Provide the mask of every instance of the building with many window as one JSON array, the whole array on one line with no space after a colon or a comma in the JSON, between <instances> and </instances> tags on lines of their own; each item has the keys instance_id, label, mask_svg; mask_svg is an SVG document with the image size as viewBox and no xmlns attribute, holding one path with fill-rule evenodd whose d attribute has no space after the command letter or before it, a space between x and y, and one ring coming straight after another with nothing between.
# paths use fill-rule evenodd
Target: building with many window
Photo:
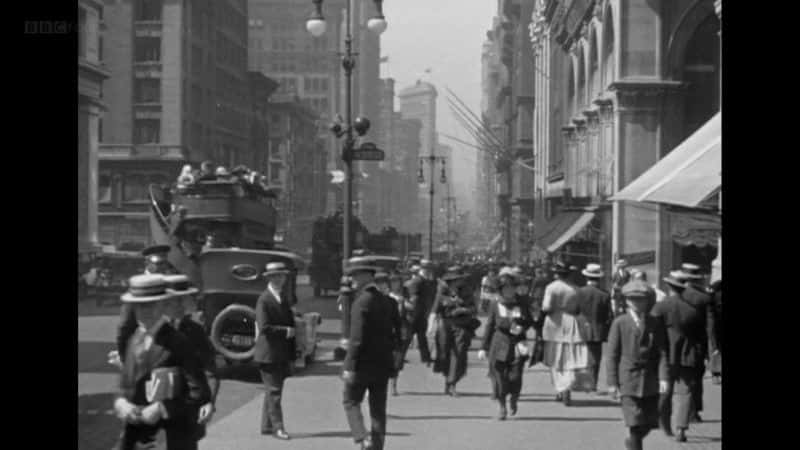
<instances>
[{"instance_id":1,"label":"building with many window","mask_svg":"<svg viewBox=\"0 0 800 450\"><path fill-rule=\"evenodd\" d=\"M536 177L536 191L543 193L536 205L535 244L540 252L581 264L587 261L600 261L607 273L614 261L623 258L657 280L682 261L691 261L709 270L720 250L719 179L721 146L719 142L721 1L707 0L652 1L648 0L535 0L530 35L536 69L533 79L535 96L533 124L535 163L542 176ZM673 151L680 152L680 162L669 156Z\"/></svg>"},{"instance_id":2,"label":"building with many window","mask_svg":"<svg viewBox=\"0 0 800 450\"><path fill-rule=\"evenodd\" d=\"M228 167L240 164L255 165L256 150L250 140L251 103L248 97L250 82L247 71L247 2L243 0L197 0L190 2L172 2L161 0L106 1L104 18L105 30L103 44L104 61L114 75L107 81L104 98L108 109L102 123L98 188L100 240L122 247L137 249L149 244L148 184L172 182L185 162L198 163L207 159Z\"/></svg>"},{"instance_id":3,"label":"building with many window","mask_svg":"<svg viewBox=\"0 0 800 450\"><path fill-rule=\"evenodd\" d=\"M97 186L98 178L98 147L100 119L104 109L103 94L103 84L110 74L102 65L102 25L103 6L100 1L90 0L82 0L78 2L79 31L78 60L78 213L78 255L88 255L98 250Z\"/></svg>"}]
</instances>

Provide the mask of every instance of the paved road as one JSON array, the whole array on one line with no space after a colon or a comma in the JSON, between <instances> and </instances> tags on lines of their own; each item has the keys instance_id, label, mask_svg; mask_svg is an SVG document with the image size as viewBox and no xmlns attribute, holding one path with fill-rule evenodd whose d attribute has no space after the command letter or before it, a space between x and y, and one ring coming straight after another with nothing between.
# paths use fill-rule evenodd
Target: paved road
<instances>
[{"instance_id":1,"label":"paved road","mask_svg":"<svg viewBox=\"0 0 800 450\"><path fill-rule=\"evenodd\" d=\"M469 374L459 385L463 397L453 398L442 396L443 380L419 363L417 350L412 350L399 382L400 396L390 397L387 449L434 449L453 448L483 450L493 448L604 449L621 449L625 434L619 407L606 397L578 393L573 395L575 406L568 408L554 401L548 374L542 365L526 370L519 415L505 422L495 421L496 407L488 398L489 384L486 378L486 363L478 361L474 351L470 354ZM283 403L288 432L295 438L290 442L282 442L260 435L258 426L263 393L256 370L250 368L240 368L228 371L222 383L217 413L200 448L204 450L241 450L270 448L335 450L353 448L341 404L340 363L331 360L331 351L336 345L339 327L332 298L304 301L301 309L321 312L324 318L320 331L323 339L317 355L322 359L287 382ZM115 316L79 317L79 449L110 449L120 429L115 417L104 414L110 407L117 375L105 365L105 354L112 346ZM648 450L675 449L721 449L721 387L712 385L706 378L704 423L692 426L688 434L689 442L682 445L669 440L659 432L652 432L645 442Z\"/></svg>"}]
</instances>

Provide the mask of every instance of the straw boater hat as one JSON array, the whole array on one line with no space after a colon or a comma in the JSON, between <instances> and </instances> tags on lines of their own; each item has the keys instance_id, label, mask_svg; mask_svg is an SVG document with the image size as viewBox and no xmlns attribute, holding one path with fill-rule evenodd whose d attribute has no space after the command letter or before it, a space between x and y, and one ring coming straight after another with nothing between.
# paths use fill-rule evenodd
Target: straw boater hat
<instances>
[{"instance_id":1,"label":"straw boater hat","mask_svg":"<svg viewBox=\"0 0 800 450\"><path fill-rule=\"evenodd\" d=\"M268 277L276 275L284 274L289 274L290 271L284 262L271 262L266 265L265 271L262 276Z\"/></svg>"},{"instance_id":2,"label":"straw boater hat","mask_svg":"<svg viewBox=\"0 0 800 450\"><path fill-rule=\"evenodd\" d=\"M681 266L681 270L685 275L687 279L692 280L696 280L704 278L701 273L701 269L698 265L689 263L683 263Z\"/></svg>"},{"instance_id":3,"label":"straw boater hat","mask_svg":"<svg viewBox=\"0 0 800 450\"><path fill-rule=\"evenodd\" d=\"M144 303L162 301L174 296L167 289L168 285L163 276L155 274L143 274L134 276L129 279L129 290L121 296L121 301L127 303Z\"/></svg>"},{"instance_id":4,"label":"straw boater hat","mask_svg":"<svg viewBox=\"0 0 800 450\"><path fill-rule=\"evenodd\" d=\"M584 270L581 271L582 275L588 278L598 279L603 277L604 275L602 268L599 264L589 263Z\"/></svg>"},{"instance_id":5,"label":"straw boater hat","mask_svg":"<svg viewBox=\"0 0 800 450\"><path fill-rule=\"evenodd\" d=\"M623 286L621 292L623 296L628 300L635 301L648 300L655 296L655 290L646 283L640 280L633 280Z\"/></svg>"},{"instance_id":6,"label":"straw boater hat","mask_svg":"<svg viewBox=\"0 0 800 450\"><path fill-rule=\"evenodd\" d=\"M424 269L431 270L435 269L435 264L431 261L427 259L424 259L420 261L419 265L421 269Z\"/></svg>"},{"instance_id":7,"label":"straw boater hat","mask_svg":"<svg viewBox=\"0 0 800 450\"><path fill-rule=\"evenodd\" d=\"M175 295L192 295L197 293L200 291L190 283L190 279L185 274L179 274L175 275L165 275L163 278L168 285L167 291Z\"/></svg>"},{"instance_id":8,"label":"straw boater hat","mask_svg":"<svg viewBox=\"0 0 800 450\"><path fill-rule=\"evenodd\" d=\"M683 271L677 270L679 271L671 271L669 276L662 278L666 283L674 287L682 288L686 288L686 279L687 281L686 275Z\"/></svg>"}]
</instances>

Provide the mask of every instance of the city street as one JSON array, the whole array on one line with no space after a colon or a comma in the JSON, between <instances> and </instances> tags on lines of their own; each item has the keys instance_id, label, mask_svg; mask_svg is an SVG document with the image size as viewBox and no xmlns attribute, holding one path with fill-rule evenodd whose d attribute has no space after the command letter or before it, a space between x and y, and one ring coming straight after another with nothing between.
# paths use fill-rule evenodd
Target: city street
<instances>
[{"instance_id":1,"label":"city street","mask_svg":"<svg viewBox=\"0 0 800 450\"><path fill-rule=\"evenodd\" d=\"M400 397L389 397L387 449L438 449L443 448L482 449L499 448L597 449L621 449L625 431L619 406L605 397L578 393L573 395L574 406L568 408L555 402L548 374L542 365L526 370L519 414L505 422L495 421L496 405L489 400L489 385L486 375L486 363L477 360L477 339L473 342L468 375L459 385L460 398L442 396L443 380L420 363L417 350L409 351L409 363L401 374L399 385ZM341 363L332 361L332 350L336 345L340 323L337 317L334 298L313 299L309 287L300 287L300 311L317 311L323 315L316 363L289 380L284 391L283 404L287 430L294 438L287 443L258 433L263 391L257 372L251 368L236 368L225 371L215 415L206 438L200 442L200 448L206 450L242 450L270 448L335 450L353 448L341 403ZM107 315L79 316L78 448L82 450L110 449L121 429L119 421L110 413L117 379L114 369L105 362L105 354L113 348L114 328L117 319L110 306ZM721 449L721 386L712 385L708 375L705 380L705 410L702 414L705 423L691 425L686 444L677 444L656 430L644 441L647 449ZM604 367L601 371L601 386L604 386Z\"/></svg>"}]
</instances>

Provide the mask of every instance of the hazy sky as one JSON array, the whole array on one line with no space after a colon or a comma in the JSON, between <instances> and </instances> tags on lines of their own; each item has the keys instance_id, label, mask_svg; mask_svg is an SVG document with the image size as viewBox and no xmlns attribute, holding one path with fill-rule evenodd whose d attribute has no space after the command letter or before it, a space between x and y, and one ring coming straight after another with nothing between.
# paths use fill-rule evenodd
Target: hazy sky
<instances>
[{"instance_id":1,"label":"hazy sky","mask_svg":"<svg viewBox=\"0 0 800 450\"><path fill-rule=\"evenodd\" d=\"M381 56L388 56L389 61L382 64L381 77L395 79L398 92L421 78L435 85L439 94L437 102L437 130L469 142L475 142L456 120L447 103L445 86L453 91L475 112L479 114L481 95L481 55L482 45L497 9L497 0L385 0L384 5L384 14L389 25L381 37ZM463 188L465 183L472 185L474 176L475 150L440 136L439 141L453 147L454 163L454 173L458 174L456 184ZM430 74L423 74L426 68L433 70ZM463 210L465 205L459 205L459 210Z\"/></svg>"}]
</instances>

